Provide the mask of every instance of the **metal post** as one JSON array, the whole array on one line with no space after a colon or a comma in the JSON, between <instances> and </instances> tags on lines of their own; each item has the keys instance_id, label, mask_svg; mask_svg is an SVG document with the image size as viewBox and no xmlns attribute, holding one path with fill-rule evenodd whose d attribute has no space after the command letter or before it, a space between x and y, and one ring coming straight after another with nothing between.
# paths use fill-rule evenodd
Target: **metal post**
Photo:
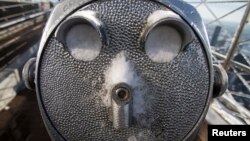
<instances>
[{"instance_id":1,"label":"metal post","mask_svg":"<svg viewBox=\"0 0 250 141\"><path fill-rule=\"evenodd\" d=\"M231 45L227 54L227 56L225 60L224 65L223 65L226 70L228 70L230 68L231 60L232 60L238 45L238 43L240 39L241 35L247 20L250 10L250 1L249 1L245 11L243 17L239 26L232 40L232 41Z\"/></svg>"}]
</instances>

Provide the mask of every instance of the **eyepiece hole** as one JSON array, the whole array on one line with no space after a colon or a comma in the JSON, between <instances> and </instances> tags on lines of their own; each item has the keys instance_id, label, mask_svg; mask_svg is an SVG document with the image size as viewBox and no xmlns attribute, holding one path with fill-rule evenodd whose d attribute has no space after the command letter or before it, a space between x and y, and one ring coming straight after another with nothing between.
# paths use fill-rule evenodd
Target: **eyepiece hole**
<instances>
[{"instance_id":1,"label":"eyepiece hole","mask_svg":"<svg viewBox=\"0 0 250 141\"><path fill-rule=\"evenodd\" d=\"M127 90L123 88L120 88L116 90L116 93L119 99L123 101L128 99L129 97L129 95L128 90Z\"/></svg>"}]
</instances>

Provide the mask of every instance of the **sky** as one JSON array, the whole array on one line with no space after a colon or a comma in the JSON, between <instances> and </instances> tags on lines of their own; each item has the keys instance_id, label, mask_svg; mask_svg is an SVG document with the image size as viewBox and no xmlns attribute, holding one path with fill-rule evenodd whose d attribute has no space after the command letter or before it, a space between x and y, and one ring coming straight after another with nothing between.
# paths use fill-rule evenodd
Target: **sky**
<instances>
[{"instance_id":1,"label":"sky","mask_svg":"<svg viewBox=\"0 0 250 141\"><path fill-rule=\"evenodd\" d=\"M217 17L220 17L233 10L236 9L241 6L245 5L246 3L239 2L236 2L232 3L208 3L209 8L214 12ZM222 19L225 21L236 22L240 22L245 9L245 7L236 12ZM203 18L207 20L211 20L215 18L210 13L209 11L204 4L202 5L200 5L197 9L200 13ZM185 0L183 1L190 2L199 2L202 0ZM224 1L222 0L207 0L208 2L215 1ZM196 6L200 3L194 3L191 5ZM236 1L238 0L234 0Z\"/></svg>"}]
</instances>

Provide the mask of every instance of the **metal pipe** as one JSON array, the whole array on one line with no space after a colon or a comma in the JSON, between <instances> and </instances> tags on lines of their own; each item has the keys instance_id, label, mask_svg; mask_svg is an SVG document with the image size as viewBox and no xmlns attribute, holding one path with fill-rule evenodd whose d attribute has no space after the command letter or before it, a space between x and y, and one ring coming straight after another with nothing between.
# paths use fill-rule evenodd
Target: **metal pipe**
<instances>
[{"instance_id":1,"label":"metal pipe","mask_svg":"<svg viewBox=\"0 0 250 141\"><path fill-rule=\"evenodd\" d=\"M245 72L250 73L250 67L239 62L235 61L233 61L231 60L232 65L233 65L238 68L244 71ZM225 60L226 58L226 56L221 54L214 51L211 51L214 56L220 59Z\"/></svg>"},{"instance_id":2,"label":"metal pipe","mask_svg":"<svg viewBox=\"0 0 250 141\"><path fill-rule=\"evenodd\" d=\"M238 45L238 43L240 39L241 35L247 20L250 10L250 1L249 1L245 11L243 17L239 26L234 36L232 41L231 46L227 54L227 56L223 65L226 70L228 70L230 68L231 60L232 60Z\"/></svg>"},{"instance_id":3,"label":"metal pipe","mask_svg":"<svg viewBox=\"0 0 250 141\"><path fill-rule=\"evenodd\" d=\"M48 11L43 11L29 15L18 18L7 22L5 22L1 24L0 25L0 29L2 29L15 25L24 21L32 19L42 15L49 14L47 13L51 12L51 10L46 10Z\"/></svg>"},{"instance_id":4,"label":"metal pipe","mask_svg":"<svg viewBox=\"0 0 250 141\"><path fill-rule=\"evenodd\" d=\"M116 129L128 128L131 126L132 114L132 96L130 88L127 84L123 83L119 83L121 84L116 85L112 91L111 97L112 101L112 112L113 118L112 116L113 123L113 127Z\"/></svg>"}]
</instances>

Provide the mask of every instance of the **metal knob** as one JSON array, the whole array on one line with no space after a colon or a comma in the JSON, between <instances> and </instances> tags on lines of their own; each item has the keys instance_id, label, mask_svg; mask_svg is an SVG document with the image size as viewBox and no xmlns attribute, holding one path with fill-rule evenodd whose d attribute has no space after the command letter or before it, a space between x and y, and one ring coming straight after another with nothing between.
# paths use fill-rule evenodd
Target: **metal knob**
<instances>
[{"instance_id":1,"label":"metal knob","mask_svg":"<svg viewBox=\"0 0 250 141\"><path fill-rule=\"evenodd\" d=\"M228 76L226 72L222 66L218 65L213 65L214 71L214 82L213 91L213 95L214 99L216 97L222 96L225 92L227 90L228 84Z\"/></svg>"},{"instance_id":2,"label":"metal knob","mask_svg":"<svg viewBox=\"0 0 250 141\"><path fill-rule=\"evenodd\" d=\"M127 84L121 83L120 83L113 88L111 96L112 102L112 113L113 127L117 129L126 128L130 127L131 123L132 115L132 96L130 88Z\"/></svg>"},{"instance_id":3,"label":"metal knob","mask_svg":"<svg viewBox=\"0 0 250 141\"><path fill-rule=\"evenodd\" d=\"M26 63L23 68L22 75L23 80L25 85L28 89L33 90L35 89L35 81L34 83L35 77L35 70L36 58L32 58L30 59L26 62Z\"/></svg>"}]
</instances>

